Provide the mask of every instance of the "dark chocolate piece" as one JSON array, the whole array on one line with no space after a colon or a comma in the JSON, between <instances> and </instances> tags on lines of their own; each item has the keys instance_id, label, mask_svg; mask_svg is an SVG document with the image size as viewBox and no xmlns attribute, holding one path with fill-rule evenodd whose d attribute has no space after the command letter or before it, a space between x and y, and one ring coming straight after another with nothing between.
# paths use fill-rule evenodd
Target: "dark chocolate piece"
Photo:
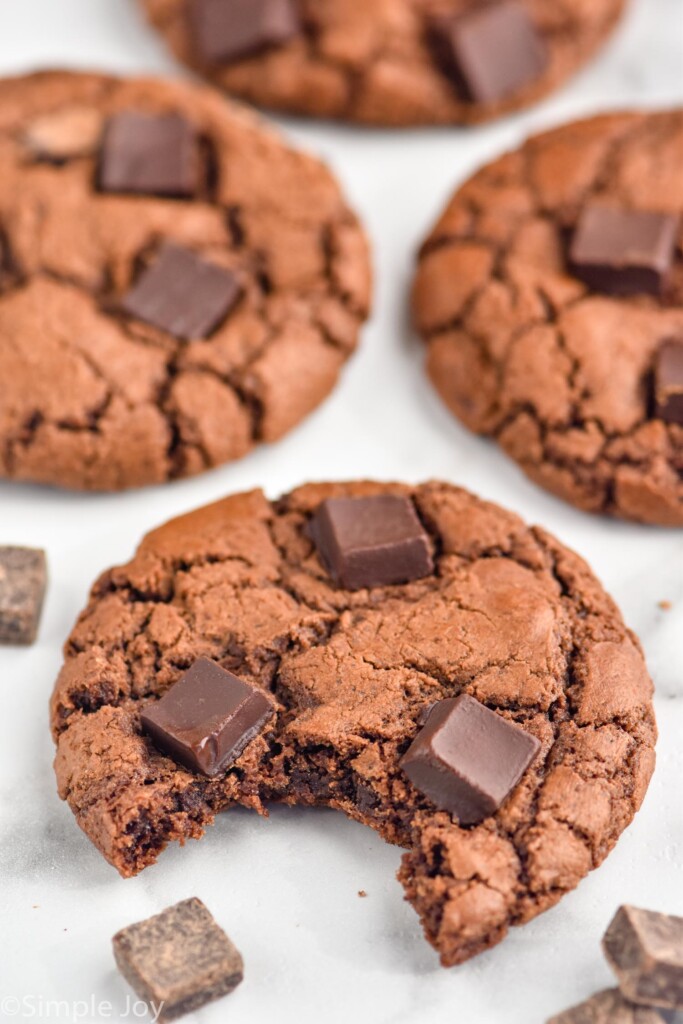
<instances>
[{"instance_id":1,"label":"dark chocolate piece","mask_svg":"<svg viewBox=\"0 0 683 1024\"><path fill-rule=\"evenodd\" d=\"M143 271L132 289L121 302L124 312L182 340L206 338L224 321L241 296L242 289L236 276L233 272L203 259L191 251L169 243L161 248L155 261Z\"/></svg>"},{"instance_id":2,"label":"dark chocolate piece","mask_svg":"<svg viewBox=\"0 0 683 1024\"><path fill-rule=\"evenodd\" d=\"M666 283L674 260L678 220L671 215L645 211L619 209L597 204L590 204L582 212L572 238L569 256L571 272L596 292L626 296L642 293L660 295Z\"/></svg>"},{"instance_id":3,"label":"dark chocolate piece","mask_svg":"<svg viewBox=\"0 0 683 1024\"><path fill-rule=\"evenodd\" d=\"M170 1021L191 1012L233 991L243 979L243 963L241 955L201 901L195 897L181 902L148 919L122 929L113 937L113 951L118 968L140 998L147 1002L160 1021Z\"/></svg>"},{"instance_id":4,"label":"dark chocolate piece","mask_svg":"<svg viewBox=\"0 0 683 1024\"><path fill-rule=\"evenodd\" d=\"M636 1005L626 1000L617 988L598 992L585 1001L549 1019L545 1024L665 1024L665 1020L655 1008Z\"/></svg>"},{"instance_id":5,"label":"dark chocolate piece","mask_svg":"<svg viewBox=\"0 0 683 1024\"><path fill-rule=\"evenodd\" d=\"M464 694L457 698L443 700L434 705L425 724L401 761L401 767L413 784L439 808L453 814L462 825L476 824L495 813L519 781L539 749L540 741L520 727L487 708L471 696Z\"/></svg>"},{"instance_id":6,"label":"dark chocolate piece","mask_svg":"<svg viewBox=\"0 0 683 1024\"><path fill-rule=\"evenodd\" d=\"M141 716L142 726L160 749L191 770L214 776L226 770L238 757L263 728L274 712L273 704L262 690L243 681L208 659L199 659L180 678L160 700L147 706Z\"/></svg>"},{"instance_id":7,"label":"dark chocolate piece","mask_svg":"<svg viewBox=\"0 0 683 1024\"><path fill-rule=\"evenodd\" d=\"M220 64L227 64L238 61L267 49L284 45L300 33L301 28L295 0L192 0L189 7L192 34L198 55L205 61Z\"/></svg>"},{"instance_id":8,"label":"dark chocolate piece","mask_svg":"<svg viewBox=\"0 0 683 1024\"><path fill-rule=\"evenodd\" d=\"M0 643L30 645L36 638L47 583L46 554L41 550L18 547L0 547Z\"/></svg>"},{"instance_id":9,"label":"dark chocolate piece","mask_svg":"<svg viewBox=\"0 0 683 1024\"><path fill-rule=\"evenodd\" d=\"M437 61L443 71L452 81L464 99L474 103L493 103L504 100L540 78L548 65L548 54L545 42L523 6L514 0L507 2L485 4L462 14L448 14L436 16L431 20L428 35Z\"/></svg>"},{"instance_id":10,"label":"dark chocolate piece","mask_svg":"<svg viewBox=\"0 0 683 1024\"><path fill-rule=\"evenodd\" d=\"M102 191L179 198L189 198L196 195L199 187L201 162L199 140L192 125L178 114L154 115L135 112L122 112L110 118L105 129L99 172L99 186Z\"/></svg>"},{"instance_id":11,"label":"dark chocolate piece","mask_svg":"<svg viewBox=\"0 0 683 1024\"><path fill-rule=\"evenodd\" d=\"M617 976L622 993L633 1002L661 1007L667 1009L683 1009L683 918L622 905L617 912L603 937L603 948L608 961Z\"/></svg>"},{"instance_id":12,"label":"dark chocolate piece","mask_svg":"<svg viewBox=\"0 0 683 1024\"><path fill-rule=\"evenodd\" d=\"M333 498L322 502L311 522L309 530L321 559L336 582L348 590L405 583L434 573L434 565L428 536L421 524L412 501L402 496L380 495L366 498Z\"/></svg>"},{"instance_id":13,"label":"dark chocolate piece","mask_svg":"<svg viewBox=\"0 0 683 1024\"><path fill-rule=\"evenodd\" d=\"M658 418L669 423L683 425L683 338L672 338L663 343L656 356L654 381L655 385L655 413Z\"/></svg>"}]
</instances>

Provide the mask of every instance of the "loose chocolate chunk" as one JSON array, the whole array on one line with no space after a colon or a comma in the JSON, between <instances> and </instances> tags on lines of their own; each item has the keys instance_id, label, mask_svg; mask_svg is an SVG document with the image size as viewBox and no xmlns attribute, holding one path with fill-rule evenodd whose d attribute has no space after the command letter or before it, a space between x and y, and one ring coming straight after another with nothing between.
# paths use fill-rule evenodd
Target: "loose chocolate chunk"
<instances>
[{"instance_id":1,"label":"loose chocolate chunk","mask_svg":"<svg viewBox=\"0 0 683 1024\"><path fill-rule=\"evenodd\" d=\"M142 725L159 748L189 769L213 776L225 771L262 729L274 712L272 703L263 691L243 681L208 659L198 659L158 702L147 706L141 716Z\"/></svg>"},{"instance_id":2,"label":"loose chocolate chunk","mask_svg":"<svg viewBox=\"0 0 683 1024\"><path fill-rule=\"evenodd\" d=\"M434 568L429 539L419 520L413 502L404 496L380 495L366 498L338 498L325 500L319 507L310 524L310 533L315 543L320 557L334 580L346 589L353 590L361 588L405 583L432 574Z\"/></svg>"},{"instance_id":3,"label":"loose chocolate chunk","mask_svg":"<svg viewBox=\"0 0 683 1024\"><path fill-rule=\"evenodd\" d=\"M170 1021L191 1012L233 991L243 979L243 963L241 955L201 901L195 897L183 901L146 920L121 929L113 938L114 955L118 968L137 994L148 1003L152 1012L161 1021Z\"/></svg>"},{"instance_id":4,"label":"loose chocolate chunk","mask_svg":"<svg viewBox=\"0 0 683 1024\"><path fill-rule=\"evenodd\" d=\"M583 211L573 234L569 255L570 270L595 291L618 295L631 295L641 293L659 295L665 285L674 260L678 221L676 217L654 212L619 209L597 204L590 204Z\"/></svg>"},{"instance_id":5,"label":"loose chocolate chunk","mask_svg":"<svg viewBox=\"0 0 683 1024\"><path fill-rule=\"evenodd\" d=\"M143 271L133 288L122 301L122 309L126 313L183 340L206 338L224 321L241 296L242 289L235 274L224 268L206 261L191 251L167 242L161 249L155 261Z\"/></svg>"},{"instance_id":6,"label":"loose chocolate chunk","mask_svg":"<svg viewBox=\"0 0 683 1024\"><path fill-rule=\"evenodd\" d=\"M617 975L622 993L633 1002L659 1006L668 1009L683 1009L683 918L640 909L630 906L621 906L603 937L603 948L608 961Z\"/></svg>"},{"instance_id":7,"label":"loose chocolate chunk","mask_svg":"<svg viewBox=\"0 0 683 1024\"><path fill-rule=\"evenodd\" d=\"M442 700L433 707L424 726L401 761L401 767L414 785L438 807L454 815L462 825L476 824L495 813L522 777L540 747L539 741L520 727L509 722L467 694L457 698Z\"/></svg>"},{"instance_id":8,"label":"loose chocolate chunk","mask_svg":"<svg viewBox=\"0 0 683 1024\"><path fill-rule=\"evenodd\" d=\"M438 15L430 21L429 36L437 62L466 100L478 103L492 103L505 99L541 77L548 63L548 54L545 42L522 5L514 0L506 2L486 4L463 14Z\"/></svg>"},{"instance_id":9,"label":"loose chocolate chunk","mask_svg":"<svg viewBox=\"0 0 683 1024\"><path fill-rule=\"evenodd\" d=\"M665 1024L665 1020L655 1008L638 1006L625 999L618 989L609 989L597 993L582 1003L549 1019L545 1024Z\"/></svg>"},{"instance_id":10,"label":"loose chocolate chunk","mask_svg":"<svg viewBox=\"0 0 683 1024\"><path fill-rule=\"evenodd\" d=\"M110 118L105 129L99 172L99 186L102 191L181 198L194 196L198 191L201 165L199 139L192 125L178 114L152 115L134 112L123 112Z\"/></svg>"},{"instance_id":11,"label":"loose chocolate chunk","mask_svg":"<svg viewBox=\"0 0 683 1024\"><path fill-rule=\"evenodd\" d=\"M270 48L284 45L300 33L301 28L295 0L191 0L189 11L192 32L198 54L203 60L221 64L229 64Z\"/></svg>"},{"instance_id":12,"label":"loose chocolate chunk","mask_svg":"<svg viewBox=\"0 0 683 1024\"><path fill-rule=\"evenodd\" d=\"M35 642L47 583L46 554L41 550L17 547L0 547L0 643L28 645Z\"/></svg>"},{"instance_id":13,"label":"loose chocolate chunk","mask_svg":"<svg viewBox=\"0 0 683 1024\"><path fill-rule=\"evenodd\" d=\"M655 412L657 417L665 422L683 425L683 338L673 338L664 342L657 354L655 366Z\"/></svg>"}]
</instances>

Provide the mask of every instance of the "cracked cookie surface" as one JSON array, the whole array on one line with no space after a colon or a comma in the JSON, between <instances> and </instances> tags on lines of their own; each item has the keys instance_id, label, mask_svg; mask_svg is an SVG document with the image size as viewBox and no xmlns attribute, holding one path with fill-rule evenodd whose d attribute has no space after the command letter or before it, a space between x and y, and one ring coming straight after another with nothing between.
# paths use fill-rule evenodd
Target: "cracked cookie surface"
<instances>
[{"instance_id":1,"label":"cracked cookie surface","mask_svg":"<svg viewBox=\"0 0 683 1024\"><path fill-rule=\"evenodd\" d=\"M259 491L236 495L171 522L145 537L132 562L103 574L65 647L65 663L55 687L51 709L59 790L87 835L124 877L133 875L154 862L168 841L199 837L218 812L237 804L263 812L268 801L333 807L377 830L385 840L406 848L399 877L444 965L460 963L501 940L511 925L524 923L555 903L606 857L640 805L654 766L655 729L651 684L638 642L585 563L542 530L453 486L436 482L414 487L368 483L308 485L273 503ZM399 763L435 701L466 693L537 737L542 746L521 781L494 817L464 829L411 786ZM140 710L164 693L198 657L206 657L274 695L278 713L221 778L196 776L159 752L140 729ZM322 499L377 494L410 495L434 546L435 574L409 584L348 592L332 583L308 537L307 526Z\"/></svg>"},{"instance_id":2,"label":"cracked cookie surface","mask_svg":"<svg viewBox=\"0 0 683 1024\"><path fill-rule=\"evenodd\" d=\"M0 165L5 186L0 197L0 476L82 489L117 490L191 475L243 455L257 443L277 440L324 400L356 345L370 302L370 272L366 238L330 173L316 159L294 151L250 113L201 88L155 80L120 80L101 76L55 72L0 82ZM195 132L201 154L202 182L194 199L174 199L100 191L97 182L103 135L109 117L131 112L154 116L179 114ZM183 341L122 311L122 303L141 273L170 241L237 275L242 291L239 303L209 337Z\"/></svg>"},{"instance_id":3,"label":"cracked cookie surface","mask_svg":"<svg viewBox=\"0 0 683 1024\"><path fill-rule=\"evenodd\" d=\"M478 103L464 102L449 79L439 69L427 41L427 21L436 14L462 14L477 8L481 0L298 0L296 7L304 31L286 43L228 65L212 64L200 59L191 29L190 0L140 0L149 18L179 58L225 89L249 101L269 108L320 117L395 127L425 124L470 123L485 121L534 102L555 89L591 57L608 37L626 6L623 0L522 0L548 51L548 65L538 80L498 102Z\"/></svg>"},{"instance_id":4,"label":"cracked cookie surface","mask_svg":"<svg viewBox=\"0 0 683 1024\"><path fill-rule=\"evenodd\" d=\"M608 115L569 125L531 139L520 149L483 168L457 192L422 247L413 296L416 325L428 344L428 373L447 406L473 431L492 436L534 481L581 509L653 524L683 526L683 426L657 419L652 407L652 376L657 353L667 338L683 334L683 220L679 221L676 260L663 296L614 297L592 291L567 271L566 239L589 200L636 210L653 210L679 217L683 212L683 182L679 171L683 149L683 111L661 113Z\"/></svg>"}]
</instances>

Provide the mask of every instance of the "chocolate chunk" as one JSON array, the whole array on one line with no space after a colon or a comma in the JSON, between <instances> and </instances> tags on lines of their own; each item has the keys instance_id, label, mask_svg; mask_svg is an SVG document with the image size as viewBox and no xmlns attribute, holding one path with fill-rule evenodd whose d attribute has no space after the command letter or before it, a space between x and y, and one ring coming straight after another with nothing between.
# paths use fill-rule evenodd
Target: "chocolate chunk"
<instances>
[{"instance_id":1,"label":"chocolate chunk","mask_svg":"<svg viewBox=\"0 0 683 1024\"><path fill-rule=\"evenodd\" d=\"M618 989L609 989L597 993L584 1002L549 1019L545 1024L665 1024L665 1020L655 1008L634 1005L623 997Z\"/></svg>"},{"instance_id":2,"label":"chocolate chunk","mask_svg":"<svg viewBox=\"0 0 683 1024\"><path fill-rule=\"evenodd\" d=\"M160 749L191 770L214 776L226 770L238 757L263 728L274 712L273 704L262 690L243 681L208 659L198 659L158 702L147 706L141 716L142 725Z\"/></svg>"},{"instance_id":3,"label":"chocolate chunk","mask_svg":"<svg viewBox=\"0 0 683 1024\"><path fill-rule=\"evenodd\" d=\"M621 991L630 1001L672 1009L683 1009L683 918L640 909L630 906L621 906L603 937L604 952L619 981Z\"/></svg>"},{"instance_id":4,"label":"chocolate chunk","mask_svg":"<svg viewBox=\"0 0 683 1024\"><path fill-rule=\"evenodd\" d=\"M229 64L267 49L284 45L300 33L301 28L295 0L191 0L190 9L191 29L198 55L205 61L222 64Z\"/></svg>"},{"instance_id":5,"label":"chocolate chunk","mask_svg":"<svg viewBox=\"0 0 683 1024\"><path fill-rule=\"evenodd\" d=\"M191 251L167 242L161 249L155 261L142 272L133 288L122 301L122 308L124 312L180 339L188 340L208 337L226 318L241 296L242 290L235 273L203 259Z\"/></svg>"},{"instance_id":6,"label":"chocolate chunk","mask_svg":"<svg viewBox=\"0 0 683 1024\"><path fill-rule=\"evenodd\" d=\"M674 260L678 222L676 217L654 212L619 209L592 203L585 208L574 231L569 254L569 261L571 272L595 291L618 295L631 295L641 293L660 295L666 283Z\"/></svg>"},{"instance_id":7,"label":"chocolate chunk","mask_svg":"<svg viewBox=\"0 0 683 1024\"><path fill-rule=\"evenodd\" d=\"M419 520L413 502L406 497L380 495L366 498L334 498L322 502L311 522L309 530L321 559L336 582L348 590L404 583L430 575L434 569L429 539Z\"/></svg>"},{"instance_id":8,"label":"chocolate chunk","mask_svg":"<svg viewBox=\"0 0 683 1024\"><path fill-rule=\"evenodd\" d=\"M490 710L468 694L457 698L443 700L434 705L425 724L401 761L401 767L417 789L429 798L437 807L454 815L462 825L476 824L495 813L522 777L540 747L539 741L523 729Z\"/></svg>"},{"instance_id":9,"label":"chocolate chunk","mask_svg":"<svg viewBox=\"0 0 683 1024\"><path fill-rule=\"evenodd\" d=\"M241 955L201 901L195 897L183 901L146 920L121 929L113 938L113 951L118 968L140 998L148 1003L152 1012L161 1021L170 1021L191 1012L233 991L243 979L243 963Z\"/></svg>"},{"instance_id":10,"label":"chocolate chunk","mask_svg":"<svg viewBox=\"0 0 683 1024\"><path fill-rule=\"evenodd\" d=\"M105 129L99 172L99 186L102 191L181 198L193 197L199 189L201 164L199 139L192 125L178 114L152 115L134 112L124 112L110 117Z\"/></svg>"},{"instance_id":11,"label":"chocolate chunk","mask_svg":"<svg viewBox=\"0 0 683 1024\"><path fill-rule=\"evenodd\" d=\"M657 354L655 365L655 413L658 418L666 422L683 425L683 338L673 338L664 342Z\"/></svg>"},{"instance_id":12,"label":"chocolate chunk","mask_svg":"<svg viewBox=\"0 0 683 1024\"><path fill-rule=\"evenodd\" d=\"M47 583L46 554L41 550L17 547L0 547L0 643L30 645L36 638Z\"/></svg>"},{"instance_id":13,"label":"chocolate chunk","mask_svg":"<svg viewBox=\"0 0 683 1024\"><path fill-rule=\"evenodd\" d=\"M438 15L431 20L428 33L437 62L465 99L474 103L494 103L505 99L539 79L547 67L548 54L545 42L522 5L512 1L481 5L464 14Z\"/></svg>"}]
</instances>

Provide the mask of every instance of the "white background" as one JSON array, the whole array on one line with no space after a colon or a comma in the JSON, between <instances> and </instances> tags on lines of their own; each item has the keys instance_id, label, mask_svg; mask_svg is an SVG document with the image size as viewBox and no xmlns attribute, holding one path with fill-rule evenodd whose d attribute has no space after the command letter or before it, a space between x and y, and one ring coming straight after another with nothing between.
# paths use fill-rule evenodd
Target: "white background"
<instances>
[{"instance_id":1,"label":"white background","mask_svg":"<svg viewBox=\"0 0 683 1024\"><path fill-rule=\"evenodd\" d=\"M555 98L516 118L475 131L372 132L286 121L290 134L331 161L373 237L378 284L376 310L361 349L331 401L281 444L196 480L119 496L78 496L0 482L0 542L45 546L52 577L39 643L31 650L0 650L0 993L0 1020L106 1020L110 1001L114 1020L127 1019L129 988L114 968L109 939L116 930L191 894L201 896L244 953L247 979L234 995L188 1019L190 1024L330 1021L382 1024L534 1024L612 982L599 950L599 938L619 902L683 912L683 832L681 786L683 771L683 533L591 519L537 490L491 443L471 436L442 408L422 374L422 352L407 326L406 294L416 247L453 187L480 164L536 129L606 107L671 105L683 100L683 0L636 0L627 21L598 61ZM275 810L268 822L242 811L227 813L201 842L166 851L158 865L124 882L85 839L55 792L46 708L64 640L97 573L129 557L143 532L174 515L235 490L261 485L273 496L305 480L363 476L417 480L435 476L457 481L545 526L588 558L644 642L656 689L660 736L658 768L643 809L605 865L551 912L509 936L502 946L455 970L441 969L394 877L400 854L369 832L331 812ZM137 72L180 73L138 15L131 0L0 0L0 74L63 65ZM50 1006L49 1000L68 1000L74 1008ZM674 603L670 612L657 608L662 599Z\"/></svg>"}]
</instances>

